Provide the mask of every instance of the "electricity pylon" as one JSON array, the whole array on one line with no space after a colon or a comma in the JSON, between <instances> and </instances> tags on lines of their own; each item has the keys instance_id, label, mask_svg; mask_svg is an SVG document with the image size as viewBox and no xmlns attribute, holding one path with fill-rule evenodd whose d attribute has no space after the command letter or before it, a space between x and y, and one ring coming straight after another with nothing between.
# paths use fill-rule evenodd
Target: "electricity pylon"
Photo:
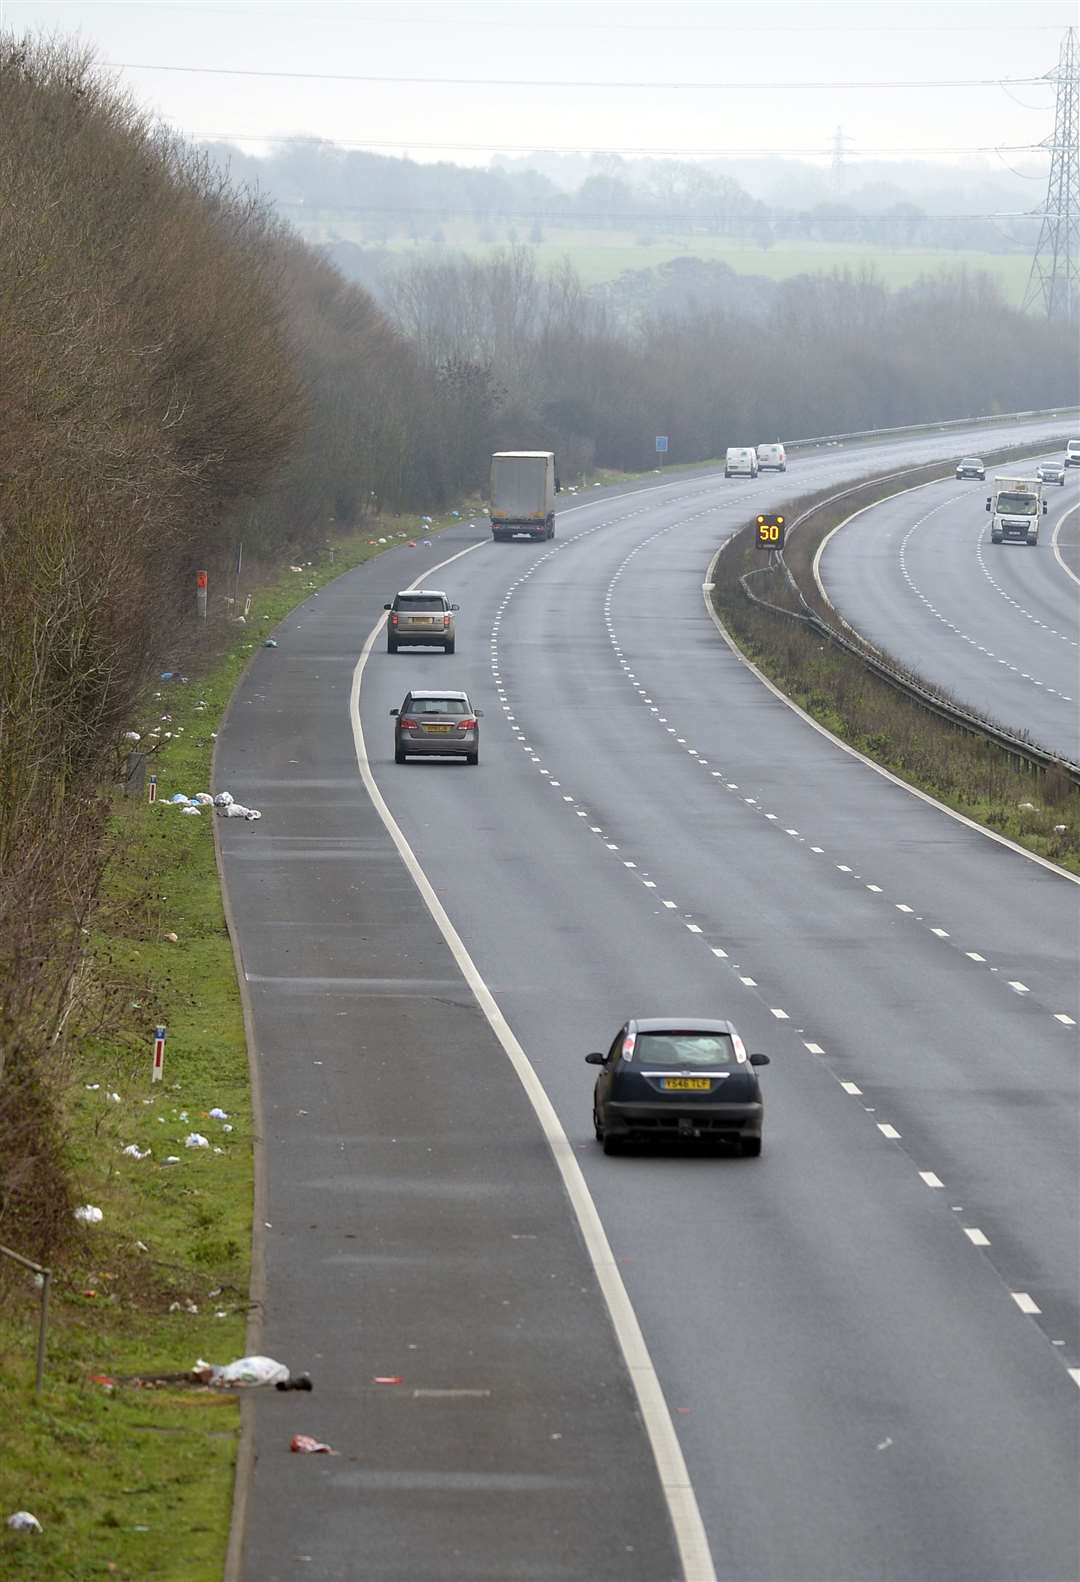
<instances>
[{"instance_id":1,"label":"electricity pylon","mask_svg":"<svg viewBox=\"0 0 1080 1582\"><path fill-rule=\"evenodd\" d=\"M1050 174L1040 233L1033 258L1023 308L1042 313L1050 320L1071 322L1080 317L1080 127L1080 59L1076 27L1069 27L1063 40L1057 67L1045 74L1045 80L1057 84L1054 132L1040 145L1051 152Z\"/></svg>"}]
</instances>

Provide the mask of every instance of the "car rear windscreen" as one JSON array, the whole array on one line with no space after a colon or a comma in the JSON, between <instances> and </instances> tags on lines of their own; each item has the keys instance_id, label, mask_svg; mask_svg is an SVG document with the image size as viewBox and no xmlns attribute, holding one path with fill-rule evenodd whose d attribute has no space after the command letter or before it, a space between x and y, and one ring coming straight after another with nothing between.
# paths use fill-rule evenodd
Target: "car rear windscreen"
<instances>
[{"instance_id":1,"label":"car rear windscreen","mask_svg":"<svg viewBox=\"0 0 1080 1582\"><path fill-rule=\"evenodd\" d=\"M399 595L395 603L395 608L398 612L415 613L421 613L444 612L445 606L442 596L408 595Z\"/></svg>"},{"instance_id":2,"label":"car rear windscreen","mask_svg":"<svg viewBox=\"0 0 1080 1582\"><path fill-rule=\"evenodd\" d=\"M414 714L442 714L462 716L468 712L466 702L459 698L414 698L407 705L408 712Z\"/></svg>"},{"instance_id":3,"label":"car rear windscreen","mask_svg":"<svg viewBox=\"0 0 1080 1582\"><path fill-rule=\"evenodd\" d=\"M685 1031L674 1030L663 1032L638 1033L633 1058L643 1063L667 1066L710 1067L736 1063L733 1041L729 1035L717 1032Z\"/></svg>"}]
</instances>

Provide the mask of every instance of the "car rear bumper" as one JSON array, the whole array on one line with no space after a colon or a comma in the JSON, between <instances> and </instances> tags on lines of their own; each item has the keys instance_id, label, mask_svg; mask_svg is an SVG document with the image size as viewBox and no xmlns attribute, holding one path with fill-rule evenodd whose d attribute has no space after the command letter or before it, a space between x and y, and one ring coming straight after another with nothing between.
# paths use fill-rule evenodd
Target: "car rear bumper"
<instances>
[{"instance_id":1,"label":"car rear bumper","mask_svg":"<svg viewBox=\"0 0 1080 1582\"><path fill-rule=\"evenodd\" d=\"M400 628L392 628L389 635L401 646L442 646L448 641L453 639L454 634L451 629L439 628L424 629L415 631L404 630Z\"/></svg>"},{"instance_id":2,"label":"car rear bumper","mask_svg":"<svg viewBox=\"0 0 1080 1582\"><path fill-rule=\"evenodd\" d=\"M397 749L409 756L416 755L455 756L475 753L478 748L478 733L471 732L461 736L453 737L434 736L428 737L415 737L405 732L397 738Z\"/></svg>"},{"instance_id":3,"label":"car rear bumper","mask_svg":"<svg viewBox=\"0 0 1080 1582\"><path fill-rule=\"evenodd\" d=\"M673 1137L690 1134L705 1137L761 1137L764 1108L763 1102L731 1104L686 1101L657 1104L609 1102L604 1108L603 1121L605 1132L620 1137Z\"/></svg>"}]
</instances>

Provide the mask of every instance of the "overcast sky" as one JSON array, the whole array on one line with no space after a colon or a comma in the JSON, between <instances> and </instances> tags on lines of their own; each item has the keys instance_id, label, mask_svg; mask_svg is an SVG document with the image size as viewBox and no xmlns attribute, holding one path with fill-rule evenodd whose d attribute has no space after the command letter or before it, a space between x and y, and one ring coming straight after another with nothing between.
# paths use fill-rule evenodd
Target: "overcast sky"
<instances>
[{"instance_id":1,"label":"overcast sky","mask_svg":"<svg viewBox=\"0 0 1080 1582\"><path fill-rule=\"evenodd\" d=\"M774 3L770 0L691 4L624 0L505 0L499 4L430 0L400 0L396 3L281 3L259 0L0 0L5 28L77 34L112 65L142 103L192 138L225 137L259 153L274 136L301 133L417 157L484 163L493 149L572 148L659 152L779 149L807 153L828 149L838 123L852 140L848 150L1000 149L1040 142L1052 127L1053 88L1044 84L1004 89L999 79L1039 77L1056 64L1063 30L1077 19L1071 0L972 0L968 3ZM304 73L376 78L455 78L451 83L319 80ZM955 86L882 86L931 81ZM541 80L562 86L512 86ZM1029 155L1005 158L1031 167ZM975 78L990 86L956 86Z\"/></svg>"}]
</instances>

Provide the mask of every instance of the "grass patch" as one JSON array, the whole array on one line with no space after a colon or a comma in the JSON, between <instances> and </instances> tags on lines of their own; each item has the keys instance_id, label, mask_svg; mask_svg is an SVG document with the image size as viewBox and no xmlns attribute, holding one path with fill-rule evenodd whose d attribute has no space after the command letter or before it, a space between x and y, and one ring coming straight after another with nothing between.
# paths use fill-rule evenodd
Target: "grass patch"
<instances>
[{"instance_id":1,"label":"grass patch","mask_svg":"<svg viewBox=\"0 0 1080 1582\"><path fill-rule=\"evenodd\" d=\"M739 275L755 275L775 280L845 269L855 271L872 266L880 279L891 288L909 286L921 277L964 269L984 272L995 278L1010 306L1020 306L1031 266L1028 252L992 253L985 251L875 246L871 244L779 241L768 247L690 232L659 235L647 241L634 230L578 229L544 225L542 242L529 243L542 267L551 268L568 258L587 286L612 281L625 271L648 269L682 257L726 263ZM494 227L449 221L439 227L442 241L435 244L430 236L391 238L384 244L388 250L408 256L426 256L448 249L483 257L515 240L528 243L530 223ZM316 245L335 241L370 242L370 223L342 215L310 220L290 213L290 219L307 241Z\"/></svg>"},{"instance_id":2,"label":"grass patch","mask_svg":"<svg viewBox=\"0 0 1080 1582\"><path fill-rule=\"evenodd\" d=\"M1063 772L1027 770L1002 748L943 721L870 671L857 657L832 644L812 627L752 602L738 579L753 571L750 585L756 595L785 610L803 607L780 568L768 569L748 527L732 537L717 563L712 598L715 611L743 652L789 697L839 737L920 790L1067 870L1080 873L1080 791ZM837 615L818 593L811 574L813 555L827 532L854 511L902 488L944 476L940 462L903 478L871 480L843 501L812 510L826 493L790 505L789 521L808 508L814 512L790 538L784 558L807 604L836 627ZM1031 452L1029 445L985 456L989 468Z\"/></svg>"},{"instance_id":3,"label":"grass patch","mask_svg":"<svg viewBox=\"0 0 1080 1582\"><path fill-rule=\"evenodd\" d=\"M302 572L285 571L255 590L246 626L208 629L205 656L185 659L190 679L158 683L133 725L147 746L158 731L151 766L158 776L159 804L115 796L107 890L86 946L99 1026L79 1030L69 1047L68 1155L79 1198L103 1209L103 1223L80 1232L70 1257L54 1273L45 1385L39 1400L32 1395L38 1300L30 1276L0 1267L0 1410L7 1425L0 1465L0 1520L16 1509L30 1509L45 1529L41 1535L0 1530L0 1577L16 1579L113 1577L131 1582L220 1582L230 1521L239 1414L236 1397L174 1389L105 1388L92 1375L184 1372L200 1357L223 1362L243 1354L248 1306L252 1191L252 1124L244 1027L214 856L212 816L188 817L164 803L174 791L209 790L214 733L239 677L264 635L311 592L407 536L432 535L458 518L446 514L429 525L393 518L340 539ZM150 1082L152 1027L169 1027L164 1082ZM192 1131L208 1138L207 1149L184 1146ZM138 1161L122 1153L132 1143L151 1154Z\"/></svg>"}]
</instances>

